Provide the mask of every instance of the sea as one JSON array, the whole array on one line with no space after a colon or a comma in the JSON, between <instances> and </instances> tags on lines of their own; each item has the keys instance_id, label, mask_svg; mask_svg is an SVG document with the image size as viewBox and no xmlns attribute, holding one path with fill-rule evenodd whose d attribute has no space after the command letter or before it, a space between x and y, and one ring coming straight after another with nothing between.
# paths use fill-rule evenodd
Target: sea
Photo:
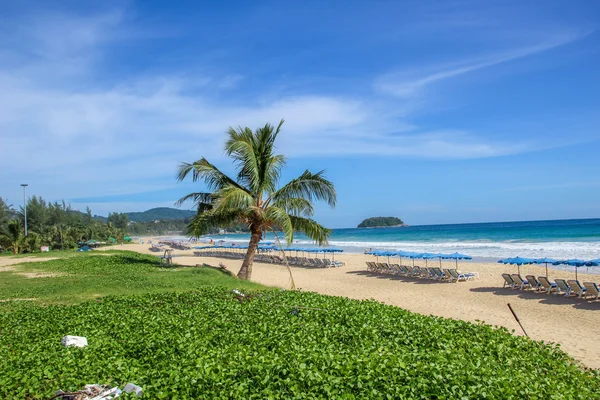
<instances>
[{"instance_id":1,"label":"sea","mask_svg":"<svg viewBox=\"0 0 600 400\"><path fill-rule=\"evenodd\" d=\"M502 258L518 256L539 258L544 257L563 259L577 258L586 260L600 258L600 219L579 219L569 220L529 221L405 226L407 227L334 229L329 240L329 245L351 253L362 253L367 250L374 249L440 253L448 253L459 252L469 255L477 260L497 260ZM214 241L222 240L226 243L248 244L249 234L210 235ZM315 247L314 243L303 234L297 234L294 239L294 246ZM263 240L276 241L277 237L269 232ZM283 241L282 234L276 235ZM210 240L206 237L200 241Z\"/></svg>"}]
</instances>

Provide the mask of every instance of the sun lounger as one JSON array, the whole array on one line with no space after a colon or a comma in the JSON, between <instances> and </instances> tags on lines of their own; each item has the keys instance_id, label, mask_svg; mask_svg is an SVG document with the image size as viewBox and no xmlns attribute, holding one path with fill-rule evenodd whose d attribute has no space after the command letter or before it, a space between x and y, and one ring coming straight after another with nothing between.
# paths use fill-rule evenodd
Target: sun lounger
<instances>
[{"instance_id":1,"label":"sun lounger","mask_svg":"<svg viewBox=\"0 0 600 400\"><path fill-rule=\"evenodd\" d=\"M586 291L586 288L577 280L568 280L567 282L570 288L570 290L569 295L578 296L579 298L583 297Z\"/></svg>"},{"instance_id":2,"label":"sun lounger","mask_svg":"<svg viewBox=\"0 0 600 400\"><path fill-rule=\"evenodd\" d=\"M566 280L562 279L557 279L555 280L557 287L557 289L555 295L557 295L561 294L561 292L565 294L565 297L568 297L570 295L570 291L571 289Z\"/></svg>"},{"instance_id":3,"label":"sun lounger","mask_svg":"<svg viewBox=\"0 0 600 400\"><path fill-rule=\"evenodd\" d=\"M434 275L434 279L439 280L444 280L446 279L446 275L442 272L440 268L436 267L433 267L429 269L433 274Z\"/></svg>"},{"instance_id":4,"label":"sun lounger","mask_svg":"<svg viewBox=\"0 0 600 400\"><path fill-rule=\"evenodd\" d=\"M458 282L458 278L453 276L449 269L444 269L443 271L445 275L447 280L451 282Z\"/></svg>"},{"instance_id":5,"label":"sun lounger","mask_svg":"<svg viewBox=\"0 0 600 400\"><path fill-rule=\"evenodd\" d=\"M399 271L399 268L397 264L388 264L388 268L390 269L390 274L397 275Z\"/></svg>"},{"instance_id":6,"label":"sun lounger","mask_svg":"<svg viewBox=\"0 0 600 400\"><path fill-rule=\"evenodd\" d=\"M591 296L592 300L596 301L600 301L600 288L596 283L592 282L584 282L583 284L586 289L584 296L586 299Z\"/></svg>"},{"instance_id":7,"label":"sun lounger","mask_svg":"<svg viewBox=\"0 0 600 400\"><path fill-rule=\"evenodd\" d=\"M383 273L388 274L392 271L391 270L388 265L387 263L378 263L379 268L379 272Z\"/></svg>"},{"instance_id":8,"label":"sun lounger","mask_svg":"<svg viewBox=\"0 0 600 400\"><path fill-rule=\"evenodd\" d=\"M502 276L504 279L504 283L503 288L507 287L507 286L514 290L516 283L509 273L503 273Z\"/></svg>"},{"instance_id":9,"label":"sun lounger","mask_svg":"<svg viewBox=\"0 0 600 400\"><path fill-rule=\"evenodd\" d=\"M404 276L409 276L409 272L407 268L405 266L401 265L399 267L399 275Z\"/></svg>"},{"instance_id":10,"label":"sun lounger","mask_svg":"<svg viewBox=\"0 0 600 400\"><path fill-rule=\"evenodd\" d=\"M517 274L512 274L511 277L515 283L515 284L513 288L516 289L522 290L527 287L529 286L529 282L525 280L523 280L521 276Z\"/></svg>"},{"instance_id":11,"label":"sun lounger","mask_svg":"<svg viewBox=\"0 0 600 400\"><path fill-rule=\"evenodd\" d=\"M547 278L543 276L538 276L538 280L542 286L542 290L549 294L558 290L556 284L552 282L550 282Z\"/></svg>"},{"instance_id":12,"label":"sun lounger","mask_svg":"<svg viewBox=\"0 0 600 400\"><path fill-rule=\"evenodd\" d=\"M473 278L467 275L468 274L463 274L459 273L456 269L448 269L449 272L452 276L457 282L462 281L466 281L470 279L472 279Z\"/></svg>"},{"instance_id":13,"label":"sun lounger","mask_svg":"<svg viewBox=\"0 0 600 400\"><path fill-rule=\"evenodd\" d=\"M421 269L424 271L424 277L431 280L436 279L436 276L432 269L428 267L425 267Z\"/></svg>"},{"instance_id":14,"label":"sun lounger","mask_svg":"<svg viewBox=\"0 0 600 400\"><path fill-rule=\"evenodd\" d=\"M543 289L540 282L532 275L526 275L526 279L529 284L530 288L534 290L535 291L539 291Z\"/></svg>"}]
</instances>

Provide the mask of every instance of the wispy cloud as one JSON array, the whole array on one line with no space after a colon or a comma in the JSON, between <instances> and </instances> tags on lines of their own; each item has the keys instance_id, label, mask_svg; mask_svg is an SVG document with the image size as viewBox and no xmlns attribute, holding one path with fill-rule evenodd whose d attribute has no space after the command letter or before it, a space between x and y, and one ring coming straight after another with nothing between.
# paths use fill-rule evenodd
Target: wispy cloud
<instances>
[{"instance_id":1,"label":"wispy cloud","mask_svg":"<svg viewBox=\"0 0 600 400\"><path fill-rule=\"evenodd\" d=\"M557 183L541 185L527 185L498 189L497 192L512 192L535 191L543 191L565 189L576 188L595 187L600 186L600 181L589 181L587 182L573 182Z\"/></svg>"},{"instance_id":2,"label":"wispy cloud","mask_svg":"<svg viewBox=\"0 0 600 400\"><path fill-rule=\"evenodd\" d=\"M553 145L531 141L502 141L471 130L446 127L432 129L415 123L410 119L420 101L413 96L428 86L446 79L545 51L575 40L580 36L568 35L537 45L492 55L408 79L401 73L388 74L377 80L376 89L404 98L400 101L374 93L356 93L346 90L324 92L318 88L307 88L298 93L282 92L266 100L261 93L251 90L236 98L249 79L245 71L216 73L192 73L188 70L146 71L133 77L113 75L108 62L110 45L121 46L132 41L143 41L156 33L136 30L136 26L122 8L83 17L67 14L51 14L28 18L26 23L5 27L9 34L0 36L0 180L18 188L15 179L27 179L45 192L61 196L68 191L70 198L149 191L170 186L178 163L209 155L212 159L222 157L223 133L227 127L241 125L253 127L286 118L285 133L280 137L279 150L293 157L370 155L448 159L469 159L514 154ZM94 185L81 184L93 179Z\"/></svg>"},{"instance_id":3,"label":"wispy cloud","mask_svg":"<svg viewBox=\"0 0 600 400\"><path fill-rule=\"evenodd\" d=\"M398 71L386 74L376 80L375 87L378 91L396 96L402 98L412 97L428 86L441 81L505 63L515 60L551 50L580 39L590 34L591 30L583 33L567 33L559 35L542 43L503 52L488 55L481 57L475 57L469 60L460 62L452 62L450 66L446 66L438 67L436 71L424 75L414 71ZM419 68L422 72L423 67Z\"/></svg>"}]
</instances>

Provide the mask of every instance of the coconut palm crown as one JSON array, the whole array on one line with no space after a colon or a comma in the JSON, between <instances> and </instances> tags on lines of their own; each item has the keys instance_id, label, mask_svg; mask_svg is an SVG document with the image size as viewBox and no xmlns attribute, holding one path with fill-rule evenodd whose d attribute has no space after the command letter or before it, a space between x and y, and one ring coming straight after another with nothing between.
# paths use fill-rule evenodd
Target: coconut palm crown
<instances>
[{"instance_id":1,"label":"coconut palm crown","mask_svg":"<svg viewBox=\"0 0 600 400\"><path fill-rule=\"evenodd\" d=\"M179 200L178 205L192 199L197 207L197 214L188 226L188 234L196 237L208 233L211 228L227 227L240 222L248 226L251 236L247 252L237 277L244 279L251 279L253 259L259 243L266 231L283 231L288 245L293 242L294 232L302 232L320 245L326 244L331 231L317 223L312 217L314 213L313 202L324 201L333 208L336 202L336 192L333 184L324 177L324 171L313 173L307 169L303 174L280 187L279 182L286 161L284 155L274 154L275 142L284 121L282 120L276 128L268 123L254 132L249 128L228 128L225 149L226 154L232 158L237 170L237 178L231 178L221 171L204 157L192 163L182 163L179 168L178 180L182 182L191 172L193 181L203 180L209 192L200 192L188 194Z\"/></svg>"}]
</instances>

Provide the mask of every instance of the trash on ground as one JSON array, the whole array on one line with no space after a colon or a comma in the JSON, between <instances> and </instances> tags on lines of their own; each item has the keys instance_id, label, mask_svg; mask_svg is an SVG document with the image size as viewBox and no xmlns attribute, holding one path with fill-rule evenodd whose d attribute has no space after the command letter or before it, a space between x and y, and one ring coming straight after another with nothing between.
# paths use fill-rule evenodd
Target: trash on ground
<instances>
[{"instance_id":1,"label":"trash on ground","mask_svg":"<svg viewBox=\"0 0 600 400\"><path fill-rule=\"evenodd\" d=\"M129 393L135 393L137 397L141 397L143 393L142 392L142 388L132 383L127 383L123 390L124 392Z\"/></svg>"},{"instance_id":2,"label":"trash on ground","mask_svg":"<svg viewBox=\"0 0 600 400\"><path fill-rule=\"evenodd\" d=\"M84 347L88 345L87 339L85 337L73 336L67 335L67 336L62 337L61 342L63 346L67 346Z\"/></svg>"},{"instance_id":3,"label":"trash on ground","mask_svg":"<svg viewBox=\"0 0 600 400\"><path fill-rule=\"evenodd\" d=\"M117 387L112 388L104 385L94 384L87 384L83 390L72 392L65 392L59 389L51 399L52 400L108 400L116 398L122 393L121 389Z\"/></svg>"}]
</instances>

